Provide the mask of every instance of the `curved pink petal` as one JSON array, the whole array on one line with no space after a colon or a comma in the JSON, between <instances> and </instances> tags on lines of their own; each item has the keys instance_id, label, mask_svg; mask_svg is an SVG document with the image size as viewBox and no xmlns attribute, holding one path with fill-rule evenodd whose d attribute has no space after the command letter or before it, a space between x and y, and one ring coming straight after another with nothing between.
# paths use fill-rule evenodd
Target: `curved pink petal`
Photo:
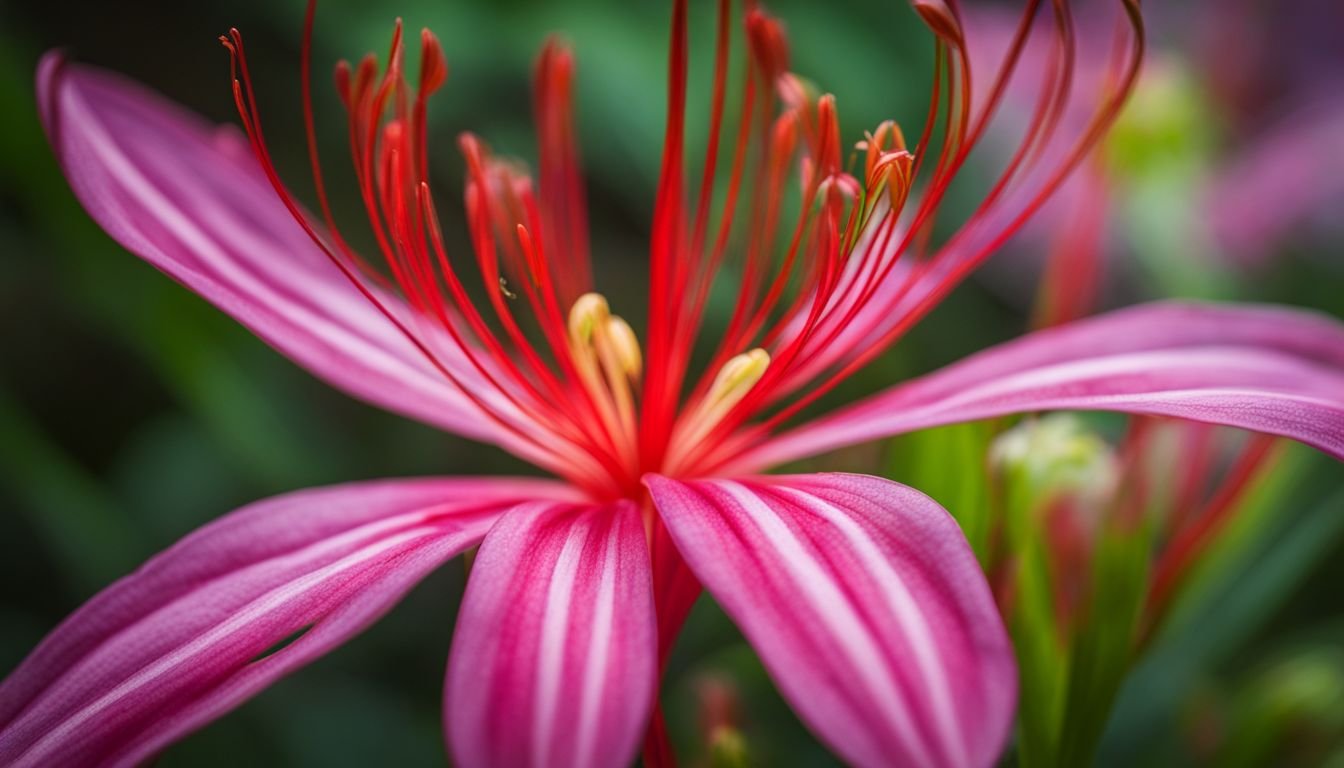
<instances>
[{"instance_id":1,"label":"curved pink petal","mask_svg":"<svg viewBox=\"0 0 1344 768\"><path fill-rule=\"evenodd\" d=\"M985 351L933 373L902 384L766 442L725 463L732 471L752 470L854 444L937 425L1037 410L1104 410L1172 416L1289 437L1344 459L1344 323L1302 310L1261 306L1157 303L1124 310L1032 334Z\"/></svg>"},{"instance_id":2,"label":"curved pink petal","mask_svg":"<svg viewBox=\"0 0 1344 768\"><path fill-rule=\"evenodd\" d=\"M325 653L376 620L431 569L479 540L502 511L527 499L572 497L574 492L557 483L516 479L428 479L372 482L296 492L249 505L197 531L93 598L52 632L0 686L0 764L8 766L67 765L128 765L141 762L170 742L229 711L279 677Z\"/></svg>"},{"instance_id":3,"label":"curved pink petal","mask_svg":"<svg viewBox=\"0 0 1344 768\"><path fill-rule=\"evenodd\" d=\"M658 476L645 477L656 507L691 569L745 633L782 692L803 720L844 759L860 766L991 766L1000 754L1012 723L1016 693L1016 675L1012 650L989 589L970 548L952 518L927 496L894 482L860 475L821 474L803 476L685 482Z\"/></svg>"},{"instance_id":4,"label":"curved pink petal","mask_svg":"<svg viewBox=\"0 0 1344 768\"><path fill-rule=\"evenodd\" d=\"M237 129L210 125L130 81L110 73L65 62L49 53L38 69L37 87L44 124L72 189L94 219L119 243L235 318L268 343L327 382L356 397L453 432L520 450L519 440L492 422L322 253L284 207ZM460 351L431 337L426 340L439 362L467 383L481 379ZM411 329L424 334L425 326L400 299L380 293L383 304ZM494 402L496 410L511 414L508 402Z\"/></svg>"},{"instance_id":5,"label":"curved pink petal","mask_svg":"<svg viewBox=\"0 0 1344 768\"><path fill-rule=\"evenodd\" d=\"M520 506L505 515L484 540L474 563L455 632L445 686L445 718L450 748L459 765L475 766L627 766L633 760L655 699L657 644L649 560L642 517L634 503L620 502L602 507L547 503Z\"/></svg>"}]
</instances>

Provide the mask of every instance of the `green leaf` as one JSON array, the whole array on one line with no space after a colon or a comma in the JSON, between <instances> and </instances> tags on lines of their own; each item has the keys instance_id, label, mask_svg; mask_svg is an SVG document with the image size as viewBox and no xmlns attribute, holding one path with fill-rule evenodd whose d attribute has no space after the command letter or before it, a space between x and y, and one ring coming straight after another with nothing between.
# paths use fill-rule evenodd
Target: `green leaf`
<instances>
[{"instance_id":1,"label":"green leaf","mask_svg":"<svg viewBox=\"0 0 1344 768\"><path fill-rule=\"evenodd\" d=\"M991 526L986 459L990 443L996 431L995 422L983 421L944 426L904 435L892 441L889 476L893 479L918 489L927 494L951 513L959 524L982 566L987 564Z\"/></svg>"},{"instance_id":2,"label":"green leaf","mask_svg":"<svg viewBox=\"0 0 1344 768\"><path fill-rule=\"evenodd\" d=\"M1065 718L1061 728L1059 765L1069 766L1090 764L1110 713L1112 705L1132 662L1135 636L1148 590L1148 575L1153 531L1148 525L1130 526L1126 520L1111 520L1097 544L1093 572L1093 588L1087 611L1073 646Z\"/></svg>"},{"instance_id":3,"label":"green leaf","mask_svg":"<svg viewBox=\"0 0 1344 768\"><path fill-rule=\"evenodd\" d=\"M1003 524L1009 562L1013 563L1008 608L1008 623L1019 667L1018 760L1023 768L1045 768L1056 764L1064 697L1069 673L1069 661L1062 629L1056 622L1051 573L1040 524L1042 517L1036 485L1029 479L1030 467L1020 464L1005 468L998 512Z\"/></svg>"},{"instance_id":4,"label":"green leaf","mask_svg":"<svg viewBox=\"0 0 1344 768\"><path fill-rule=\"evenodd\" d=\"M1194 610L1239 567L1244 567L1246 554L1267 536L1272 534L1292 493L1301 484L1310 449L1283 440L1272 458L1259 470L1236 508L1231 510L1228 524L1198 561L1177 594L1168 623L1187 621L1186 612Z\"/></svg>"},{"instance_id":5,"label":"green leaf","mask_svg":"<svg viewBox=\"0 0 1344 768\"><path fill-rule=\"evenodd\" d=\"M1198 680L1240 648L1272 616L1275 609L1344 537L1344 491L1339 490L1336 466L1309 449L1292 444L1284 461L1273 474L1275 479L1252 496L1257 510L1243 510L1250 520L1266 514L1270 524L1259 530L1243 549L1218 568L1218 576L1184 598L1189 601L1171 620L1125 683L1104 737L1097 763L1102 766L1127 766L1143 762L1153 745L1160 744L1176 718L1180 704ZM1319 487L1303 470L1310 466L1330 475L1335 492L1325 499L1301 499L1304 494L1318 495Z\"/></svg>"}]
</instances>

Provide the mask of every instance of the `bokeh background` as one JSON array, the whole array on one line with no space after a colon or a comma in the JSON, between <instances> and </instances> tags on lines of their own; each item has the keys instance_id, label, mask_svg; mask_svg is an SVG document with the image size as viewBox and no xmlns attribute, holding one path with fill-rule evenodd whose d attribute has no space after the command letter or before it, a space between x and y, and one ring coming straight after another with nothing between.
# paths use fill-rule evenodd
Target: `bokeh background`
<instances>
[{"instance_id":1,"label":"bokeh background","mask_svg":"<svg viewBox=\"0 0 1344 768\"><path fill-rule=\"evenodd\" d=\"M235 25L246 36L272 149L290 179L306 179L298 96L300 0L187 3L153 0L118 3L2 0L0 8L0 672L9 670L59 620L98 589L204 522L254 499L307 486L386 476L528 471L506 455L366 407L324 387L197 298L113 244L83 213L57 170L35 116L32 77L40 53L61 46L79 60L122 71L219 122L235 122L220 34ZM1112 306L1164 295L1270 301L1313 307L1344 318L1344 11L1336 2L1193 1L1150 10L1154 49L1143 87L1110 146L1113 189L1104 302ZM1129 679L1103 742L1102 764L1257 764L1266 753L1308 764L1339 752L1344 714L1344 471L1307 450L1291 450L1271 503L1229 562ZM336 59L385 50L395 16L436 30L450 59L451 82L433 104L434 175L445 192L461 188L453 136L470 128L504 153L532 157L528 79L533 57L550 31L562 31L579 56L578 108L601 290L632 320L644 302L643 262L660 150L667 8L657 1L330 0L320 7L314 68L320 77ZM430 578L375 628L164 754L160 765L441 765L440 687L465 570L456 561ZM931 65L928 36L902 2L777 0L768 4L789 26L794 69L836 95L848 141L890 116L914 131L922 118ZM705 762L704 715L724 695L735 701L750 756L761 765L825 765L833 762L789 713L739 634L709 600L694 611L668 674L664 697L678 751L687 762ZM1019 334L1028 327L1041 241L1024 236L839 395L870 390ZM332 91L319 87L319 127L330 164L343 157L339 107ZM887 446L871 446L817 465L900 475ZM695 42L702 73L711 31L707 3L696 3ZM356 201L338 196L337 209L357 216ZM464 242L459 220L445 224Z\"/></svg>"}]
</instances>

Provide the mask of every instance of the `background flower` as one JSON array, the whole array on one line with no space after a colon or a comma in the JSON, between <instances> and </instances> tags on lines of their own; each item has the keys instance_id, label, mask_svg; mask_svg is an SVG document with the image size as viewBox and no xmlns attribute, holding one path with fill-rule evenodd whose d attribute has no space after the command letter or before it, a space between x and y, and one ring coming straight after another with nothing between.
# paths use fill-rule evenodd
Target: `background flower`
<instances>
[{"instance_id":1,"label":"background flower","mask_svg":"<svg viewBox=\"0 0 1344 768\"><path fill-rule=\"evenodd\" d=\"M1332 285L1344 271L1344 228L1335 214L1344 204L1344 92L1334 85L1344 70L1340 46L1325 42L1344 22L1344 8L1321 0L1288 0L1278 3L1233 0L1156 6L1146 10L1151 47L1142 78L1116 129L1088 167L1008 249L1018 255L989 264L981 278L1015 303L1030 300L1051 256L1087 240L1102 256L1099 270L1085 276L1081 294L1098 293L1104 307L1160 295L1218 298L1312 297L1335 308L1338 302L1294 283L1292 275L1319 274ZM1103 82L1109 30L1097 5L1080 5L1079 37L1084 41L1078 76L1085 82ZM971 16L990 37L1008 38L1015 20L992 5ZM1034 103L1030 88L1010 92L1010 110L1029 115ZM1046 56L1026 60L1040 70L1047 65Z\"/></svg>"}]
</instances>

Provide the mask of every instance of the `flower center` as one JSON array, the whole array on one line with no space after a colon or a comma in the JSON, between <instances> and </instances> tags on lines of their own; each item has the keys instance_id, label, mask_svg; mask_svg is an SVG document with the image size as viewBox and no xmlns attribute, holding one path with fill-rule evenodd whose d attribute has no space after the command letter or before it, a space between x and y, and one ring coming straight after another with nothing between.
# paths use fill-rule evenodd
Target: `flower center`
<instances>
[{"instance_id":1,"label":"flower center","mask_svg":"<svg viewBox=\"0 0 1344 768\"><path fill-rule=\"evenodd\" d=\"M760 382L770 364L770 354L762 348L755 348L727 360L719 369L708 390L684 406L665 449L662 467L644 467L641 462L639 437L638 404L643 366L643 353L634 331L624 319L611 313L608 301L601 294L590 292L578 297L568 315L568 348L577 386L593 406L597 421L596 428L608 437L623 465L629 468L631 481L643 470L675 471L706 442L724 419Z\"/></svg>"}]
</instances>

